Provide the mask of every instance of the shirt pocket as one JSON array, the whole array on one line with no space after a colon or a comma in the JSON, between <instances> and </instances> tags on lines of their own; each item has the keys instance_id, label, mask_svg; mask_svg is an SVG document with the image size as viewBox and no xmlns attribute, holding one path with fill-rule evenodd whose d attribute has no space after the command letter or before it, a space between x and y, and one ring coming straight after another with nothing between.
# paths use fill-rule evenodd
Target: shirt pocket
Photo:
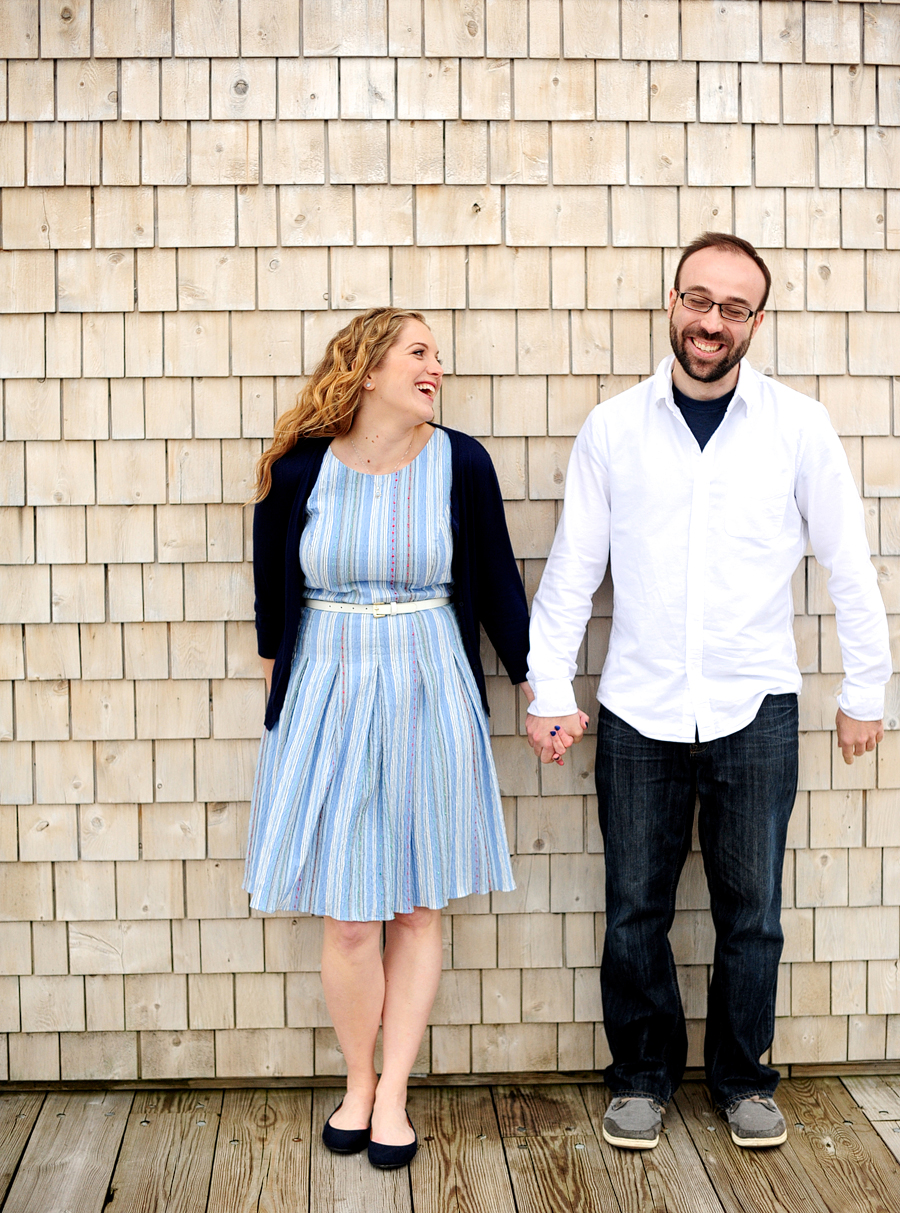
<instances>
[{"instance_id":1,"label":"shirt pocket","mask_svg":"<svg viewBox=\"0 0 900 1213\"><path fill-rule=\"evenodd\" d=\"M778 474L766 469L757 476L744 474L732 483L726 492L724 516L724 530L730 536L762 540L773 539L781 533L791 489L790 477L786 473Z\"/></svg>"}]
</instances>

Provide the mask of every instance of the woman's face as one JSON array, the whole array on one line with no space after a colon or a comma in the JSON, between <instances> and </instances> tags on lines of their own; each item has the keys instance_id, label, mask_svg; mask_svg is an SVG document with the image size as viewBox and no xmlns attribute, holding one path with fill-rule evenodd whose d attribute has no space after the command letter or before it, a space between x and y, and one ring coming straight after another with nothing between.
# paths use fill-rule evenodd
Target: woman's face
<instances>
[{"instance_id":1,"label":"woman's face","mask_svg":"<svg viewBox=\"0 0 900 1213\"><path fill-rule=\"evenodd\" d=\"M377 367L370 371L367 382L372 384L371 389L365 388L364 401L377 402L411 415L415 424L431 421L434 415L434 400L440 387L443 375L433 334L425 324L409 318L401 329L397 339Z\"/></svg>"}]
</instances>

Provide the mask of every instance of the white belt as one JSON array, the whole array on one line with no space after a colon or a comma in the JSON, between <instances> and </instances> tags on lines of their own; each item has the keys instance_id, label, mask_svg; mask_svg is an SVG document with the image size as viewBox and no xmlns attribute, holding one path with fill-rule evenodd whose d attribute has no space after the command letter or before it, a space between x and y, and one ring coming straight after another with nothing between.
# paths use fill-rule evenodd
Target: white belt
<instances>
[{"instance_id":1,"label":"white belt","mask_svg":"<svg viewBox=\"0 0 900 1213\"><path fill-rule=\"evenodd\" d=\"M367 614L379 618L389 615L394 615L438 608L450 604L450 597L438 597L429 599L399 603L392 602L365 604L344 603L311 598L305 598L302 603L307 608L323 611L357 614Z\"/></svg>"}]
</instances>

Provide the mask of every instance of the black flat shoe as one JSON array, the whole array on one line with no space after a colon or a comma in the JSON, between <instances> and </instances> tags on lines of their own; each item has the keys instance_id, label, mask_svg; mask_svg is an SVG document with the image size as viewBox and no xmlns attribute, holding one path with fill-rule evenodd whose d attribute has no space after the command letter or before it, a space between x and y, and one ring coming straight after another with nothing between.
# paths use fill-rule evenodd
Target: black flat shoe
<instances>
[{"instance_id":1,"label":"black flat shoe","mask_svg":"<svg viewBox=\"0 0 900 1213\"><path fill-rule=\"evenodd\" d=\"M342 1102L335 1109L323 1127L322 1134L323 1143L332 1153L351 1155L365 1150L370 1143L370 1131L368 1127L364 1129L344 1130L333 1127L330 1122L331 1118L342 1106Z\"/></svg>"},{"instance_id":2,"label":"black flat shoe","mask_svg":"<svg viewBox=\"0 0 900 1213\"><path fill-rule=\"evenodd\" d=\"M400 1168L408 1164L415 1156L418 1146L418 1139L416 1134L413 1142L403 1145L389 1145L376 1142L370 1139L368 1143L368 1160L372 1166L384 1170ZM415 1130L407 1113L407 1119L415 1135Z\"/></svg>"}]
</instances>

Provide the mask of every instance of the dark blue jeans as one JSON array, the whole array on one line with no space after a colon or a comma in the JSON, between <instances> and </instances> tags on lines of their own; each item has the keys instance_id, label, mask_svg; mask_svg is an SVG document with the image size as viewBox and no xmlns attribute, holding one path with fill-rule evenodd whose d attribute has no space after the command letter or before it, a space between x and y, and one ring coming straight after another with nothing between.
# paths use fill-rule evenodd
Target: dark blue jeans
<instances>
[{"instance_id":1,"label":"dark blue jeans","mask_svg":"<svg viewBox=\"0 0 900 1213\"><path fill-rule=\"evenodd\" d=\"M607 928L600 976L606 1031L613 1059L604 1076L613 1093L648 1095L665 1104L681 1081L688 1053L685 1021L668 934L673 922L678 880L691 844L694 807L699 794L699 833L716 935L713 975L709 991L704 1055L707 1079L716 1104L722 1108L749 1094L772 1095L778 1082L777 1072L759 1062L773 1038L775 993L783 939L780 923L781 881L787 827L796 794L798 767L798 708L796 694L768 695L752 723L735 734L703 743L676 743L648 739L600 705L595 775L606 856Z\"/></svg>"}]
</instances>

